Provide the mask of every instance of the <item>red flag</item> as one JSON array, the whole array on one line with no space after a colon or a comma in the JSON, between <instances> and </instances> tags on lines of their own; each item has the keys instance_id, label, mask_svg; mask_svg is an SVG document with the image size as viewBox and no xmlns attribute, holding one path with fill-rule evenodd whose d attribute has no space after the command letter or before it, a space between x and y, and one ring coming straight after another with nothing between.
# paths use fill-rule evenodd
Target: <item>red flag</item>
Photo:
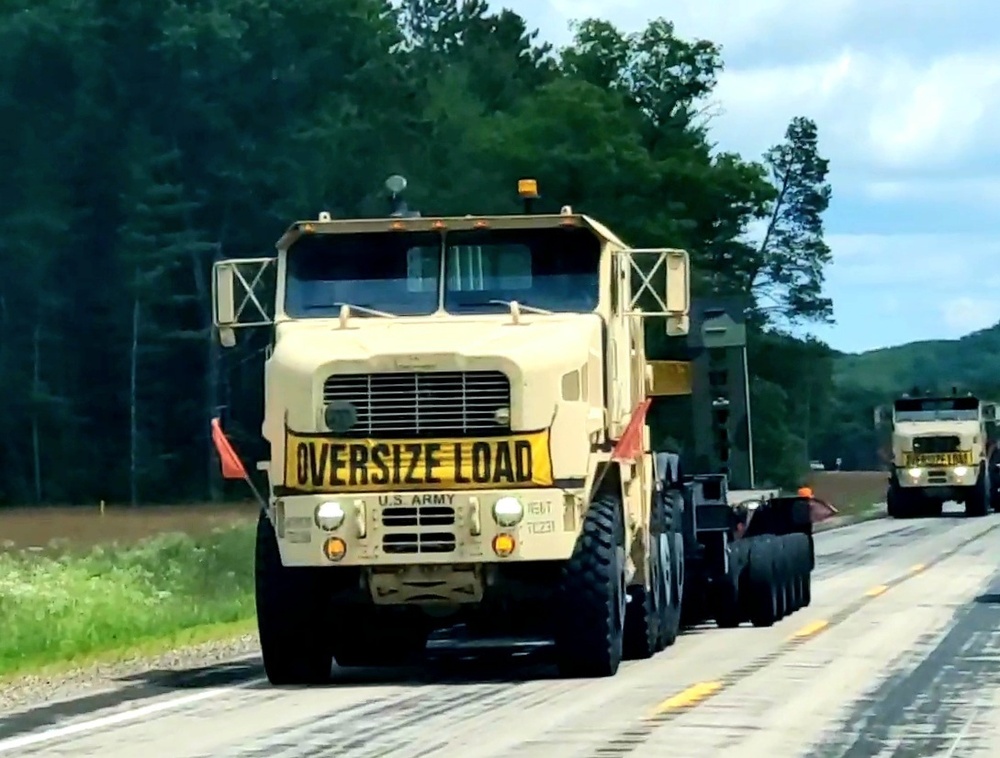
<instances>
[{"instance_id":1,"label":"red flag","mask_svg":"<svg viewBox=\"0 0 1000 758\"><path fill-rule=\"evenodd\" d=\"M810 514L812 523L818 523L838 515L838 510L832 504L814 497L809 498Z\"/></svg>"},{"instance_id":2,"label":"red flag","mask_svg":"<svg viewBox=\"0 0 1000 758\"><path fill-rule=\"evenodd\" d=\"M240 479L249 480L248 474L238 456L230 444L220 425L220 418L213 418L211 422L212 439L220 458L223 477L229 479Z\"/></svg>"},{"instance_id":3,"label":"red flag","mask_svg":"<svg viewBox=\"0 0 1000 758\"><path fill-rule=\"evenodd\" d=\"M643 432L647 412L651 402L651 398L646 398L638 404L632 413L630 421L620 437L611 454L611 460L617 462L634 462L643 452Z\"/></svg>"}]
</instances>

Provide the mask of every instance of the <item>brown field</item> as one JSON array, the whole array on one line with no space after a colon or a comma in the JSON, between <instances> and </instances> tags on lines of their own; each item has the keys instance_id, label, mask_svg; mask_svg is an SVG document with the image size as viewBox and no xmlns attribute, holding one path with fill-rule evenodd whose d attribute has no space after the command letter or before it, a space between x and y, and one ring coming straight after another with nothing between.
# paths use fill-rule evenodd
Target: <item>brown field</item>
<instances>
[{"instance_id":1,"label":"brown field","mask_svg":"<svg viewBox=\"0 0 1000 758\"><path fill-rule=\"evenodd\" d=\"M102 515L99 507L0 508L0 550L86 549L95 545L110 542L131 543L146 537L167 532L183 531L192 534L204 533L220 526L253 521L257 512L255 503L240 504L121 507L107 507ZM886 481L885 472L813 472L808 480L817 497L832 503L842 512L850 512L884 500Z\"/></svg>"},{"instance_id":2,"label":"brown field","mask_svg":"<svg viewBox=\"0 0 1000 758\"><path fill-rule=\"evenodd\" d=\"M98 506L48 507L0 507L0 550L86 549L95 545L113 542L132 543L146 537L168 532L205 533L215 528L256 519L257 507L254 503L218 505L179 505L175 506L107 507L102 514Z\"/></svg>"},{"instance_id":3,"label":"brown field","mask_svg":"<svg viewBox=\"0 0 1000 758\"><path fill-rule=\"evenodd\" d=\"M849 511L867 507L875 503L884 502L887 484L888 472L880 471L826 471L824 472L811 472L808 481L816 497L829 502L842 511Z\"/></svg>"}]
</instances>

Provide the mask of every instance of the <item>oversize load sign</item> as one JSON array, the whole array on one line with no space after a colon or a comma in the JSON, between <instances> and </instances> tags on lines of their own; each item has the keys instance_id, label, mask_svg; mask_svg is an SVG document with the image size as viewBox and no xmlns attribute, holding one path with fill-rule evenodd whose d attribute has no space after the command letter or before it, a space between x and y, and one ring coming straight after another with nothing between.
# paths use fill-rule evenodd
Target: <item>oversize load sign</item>
<instances>
[{"instance_id":1,"label":"oversize load sign","mask_svg":"<svg viewBox=\"0 0 1000 758\"><path fill-rule=\"evenodd\" d=\"M936 466L945 466L972 465L973 461L972 451L962 451L964 452L919 454L909 453L905 453L905 465L911 467Z\"/></svg>"},{"instance_id":2,"label":"oversize load sign","mask_svg":"<svg viewBox=\"0 0 1000 758\"><path fill-rule=\"evenodd\" d=\"M362 492L433 489L438 490L553 486L553 479L548 430L495 438L426 440L405 440L343 439L286 432L285 487L302 493Z\"/></svg>"}]
</instances>

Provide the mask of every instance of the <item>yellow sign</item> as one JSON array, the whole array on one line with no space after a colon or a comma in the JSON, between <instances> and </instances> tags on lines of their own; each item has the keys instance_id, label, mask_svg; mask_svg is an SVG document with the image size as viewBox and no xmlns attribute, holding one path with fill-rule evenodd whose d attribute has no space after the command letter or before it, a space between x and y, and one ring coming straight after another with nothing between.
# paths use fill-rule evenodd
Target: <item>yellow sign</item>
<instances>
[{"instance_id":1,"label":"yellow sign","mask_svg":"<svg viewBox=\"0 0 1000 758\"><path fill-rule=\"evenodd\" d=\"M904 458L905 466L910 467L946 466L973 465L973 456L971 451L960 451L962 452L942 453L929 453L925 454L905 453Z\"/></svg>"},{"instance_id":2,"label":"yellow sign","mask_svg":"<svg viewBox=\"0 0 1000 758\"><path fill-rule=\"evenodd\" d=\"M292 490L305 493L361 492L434 489L450 490L520 487L548 487L554 484L548 430L494 438L414 440L346 439L320 435L301 435L291 431L286 431L285 486Z\"/></svg>"},{"instance_id":3,"label":"yellow sign","mask_svg":"<svg viewBox=\"0 0 1000 758\"><path fill-rule=\"evenodd\" d=\"M692 389L691 362L683 361L648 361L652 369L653 379L652 387L648 394L655 396L668 396L691 395Z\"/></svg>"}]
</instances>

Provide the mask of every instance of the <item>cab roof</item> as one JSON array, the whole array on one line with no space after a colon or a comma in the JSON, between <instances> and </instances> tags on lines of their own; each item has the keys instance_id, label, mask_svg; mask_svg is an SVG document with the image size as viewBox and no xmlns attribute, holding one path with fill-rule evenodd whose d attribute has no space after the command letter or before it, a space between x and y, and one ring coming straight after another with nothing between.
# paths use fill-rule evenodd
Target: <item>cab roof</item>
<instances>
[{"instance_id":1,"label":"cab roof","mask_svg":"<svg viewBox=\"0 0 1000 758\"><path fill-rule=\"evenodd\" d=\"M623 248L628 246L603 224L586 215L566 212L558 214L520 214L426 217L394 217L363 219L336 219L300 220L291 224L275 245L278 250L286 250L301 237L306 235L327 234L417 232L457 230L498 229L504 230L573 227L589 229L604 241Z\"/></svg>"}]
</instances>

